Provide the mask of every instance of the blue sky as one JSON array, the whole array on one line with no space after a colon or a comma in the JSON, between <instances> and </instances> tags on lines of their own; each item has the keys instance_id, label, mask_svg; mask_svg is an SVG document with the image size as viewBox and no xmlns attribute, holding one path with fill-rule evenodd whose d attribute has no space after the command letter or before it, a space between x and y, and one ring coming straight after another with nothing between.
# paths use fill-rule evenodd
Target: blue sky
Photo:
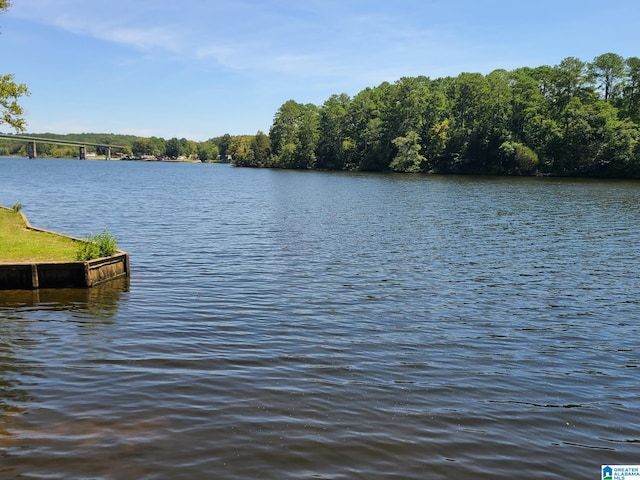
<instances>
[{"instance_id":1,"label":"blue sky","mask_svg":"<svg viewBox=\"0 0 640 480\"><path fill-rule=\"evenodd\" d=\"M223 134L255 134L259 129L267 133L277 109L288 99L320 105L333 94L346 93L352 96L367 87L409 76L425 75L434 78L468 72L488 73L497 68L513 69L523 66L555 65L570 55L588 62L601 53L613 52L625 57L640 56L640 2L636 0L542 0L532 1L504 0L108 0L13 0L14 5L0 19L0 73L14 73L17 81L28 85L32 95L22 100L30 133L70 133L91 132L186 138L200 141ZM9 132L7 125L0 125L0 131Z\"/></svg>"}]
</instances>

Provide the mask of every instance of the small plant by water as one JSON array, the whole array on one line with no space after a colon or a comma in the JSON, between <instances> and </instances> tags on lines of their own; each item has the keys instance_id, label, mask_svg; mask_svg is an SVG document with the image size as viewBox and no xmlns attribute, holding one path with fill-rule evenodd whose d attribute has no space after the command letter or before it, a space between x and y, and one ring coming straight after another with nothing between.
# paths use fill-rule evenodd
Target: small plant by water
<instances>
[{"instance_id":1,"label":"small plant by water","mask_svg":"<svg viewBox=\"0 0 640 480\"><path fill-rule=\"evenodd\" d=\"M110 234L106 228L102 232L94 236L90 233L86 235L82 242L80 242L77 250L76 259L79 261L85 261L114 255L117 250L117 241L116 237Z\"/></svg>"},{"instance_id":2,"label":"small plant by water","mask_svg":"<svg viewBox=\"0 0 640 480\"><path fill-rule=\"evenodd\" d=\"M16 213L21 211L22 209L22 204L19 202L17 202L13 204L12 209Z\"/></svg>"}]
</instances>

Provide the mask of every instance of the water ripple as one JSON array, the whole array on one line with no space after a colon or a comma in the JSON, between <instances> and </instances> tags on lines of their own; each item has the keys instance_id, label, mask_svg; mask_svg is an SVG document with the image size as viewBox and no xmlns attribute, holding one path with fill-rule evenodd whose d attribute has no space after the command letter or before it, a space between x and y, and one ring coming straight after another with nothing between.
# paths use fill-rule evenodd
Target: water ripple
<instances>
[{"instance_id":1,"label":"water ripple","mask_svg":"<svg viewBox=\"0 0 640 480\"><path fill-rule=\"evenodd\" d=\"M0 182L0 203L8 205L20 200L33 224L78 236L109 226L132 257L133 278L87 291L0 292L0 455L0 478L271 478L275 479L448 478L532 478L594 478L604 463L637 463L638 403L636 373L640 358L637 345L640 291L637 218L637 183L538 179L501 179L339 174L236 169L226 166L0 159L8 167ZM117 173L117 186L92 181Z\"/></svg>"}]
</instances>

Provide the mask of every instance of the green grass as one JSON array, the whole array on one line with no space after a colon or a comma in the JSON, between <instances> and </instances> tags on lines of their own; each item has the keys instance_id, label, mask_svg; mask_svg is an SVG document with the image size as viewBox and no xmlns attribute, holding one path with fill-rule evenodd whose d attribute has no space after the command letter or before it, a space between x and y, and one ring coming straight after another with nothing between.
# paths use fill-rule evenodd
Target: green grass
<instances>
[{"instance_id":1,"label":"green grass","mask_svg":"<svg viewBox=\"0 0 640 480\"><path fill-rule=\"evenodd\" d=\"M18 212L0 207L0 263L60 262L70 262L75 261L78 248L77 242L65 236L47 232L40 232L27 229L22 217Z\"/></svg>"}]
</instances>

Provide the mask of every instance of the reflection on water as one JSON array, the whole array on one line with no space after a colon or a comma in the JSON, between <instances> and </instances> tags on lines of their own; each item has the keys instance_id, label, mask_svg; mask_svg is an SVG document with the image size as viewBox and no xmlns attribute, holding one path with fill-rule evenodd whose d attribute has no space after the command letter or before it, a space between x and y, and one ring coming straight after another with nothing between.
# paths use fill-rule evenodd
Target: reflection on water
<instances>
[{"instance_id":1,"label":"reflection on water","mask_svg":"<svg viewBox=\"0 0 640 480\"><path fill-rule=\"evenodd\" d=\"M0 315L0 327L2 331L0 336L0 420L3 415L14 415L24 411L24 406L29 399L28 391L20 387L24 381L25 376L31 376L36 374L37 365L25 365L20 359L20 354L29 347L30 342L28 333L23 330L23 325L11 318L4 318ZM0 421L0 436L7 434L3 427Z\"/></svg>"},{"instance_id":2,"label":"reflection on water","mask_svg":"<svg viewBox=\"0 0 640 480\"><path fill-rule=\"evenodd\" d=\"M50 289L20 290L4 290L0 293L2 301L0 303L0 314L11 311L32 307L55 310L55 309L84 312L98 318L112 318L117 311L122 295L129 291L130 279L125 277L102 283L91 288L72 288Z\"/></svg>"},{"instance_id":3,"label":"reflection on water","mask_svg":"<svg viewBox=\"0 0 640 480\"><path fill-rule=\"evenodd\" d=\"M28 411L27 405L34 402L33 396L29 394L29 388L42 379L47 366L36 352L48 342L53 335L46 329L51 326L51 314L63 313L58 319L84 328L110 324L117 313L122 296L129 290L129 278L121 278L101 284L89 289L78 289L4 290L0 292L0 417L3 421L0 428L0 448L7 448L20 445L27 438L35 436L46 436L41 425L31 425L25 421L27 417L17 416ZM40 313L32 318L34 312Z\"/></svg>"}]
</instances>

